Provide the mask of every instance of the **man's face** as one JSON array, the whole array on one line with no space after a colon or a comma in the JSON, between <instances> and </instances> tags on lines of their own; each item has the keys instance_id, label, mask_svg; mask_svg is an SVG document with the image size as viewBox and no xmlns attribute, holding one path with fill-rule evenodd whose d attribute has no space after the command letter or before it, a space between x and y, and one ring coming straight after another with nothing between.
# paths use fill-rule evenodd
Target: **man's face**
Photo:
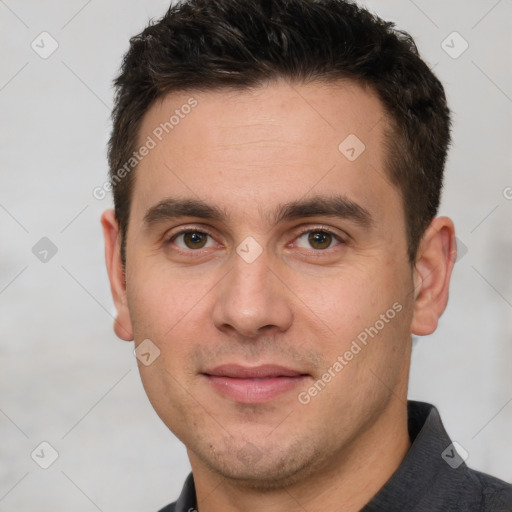
<instances>
[{"instance_id":1,"label":"man's face","mask_svg":"<svg viewBox=\"0 0 512 512\"><path fill-rule=\"evenodd\" d=\"M142 381L153 406L164 422L186 445L192 462L226 476L263 486L295 480L340 460L390 411L404 405L393 394L405 398L410 351L413 278L407 258L406 233L401 196L386 178L385 113L376 96L356 85L344 82L335 85L317 84L304 85L274 84L251 91L223 91L171 94L154 104L143 119L139 140L141 146L149 135L157 144L137 166L127 238L126 295L136 345L149 338L161 352L151 365L139 364ZM182 116L160 142L154 133L178 108ZM192 98L198 103L194 108L180 108Z\"/></svg>"}]
</instances>

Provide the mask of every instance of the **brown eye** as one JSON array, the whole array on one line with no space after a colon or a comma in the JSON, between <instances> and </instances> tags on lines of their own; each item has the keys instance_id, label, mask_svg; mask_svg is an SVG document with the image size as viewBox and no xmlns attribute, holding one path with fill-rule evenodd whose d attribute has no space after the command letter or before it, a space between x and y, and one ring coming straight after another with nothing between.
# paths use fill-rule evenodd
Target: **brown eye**
<instances>
[{"instance_id":1,"label":"brown eye","mask_svg":"<svg viewBox=\"0 0 512 512\"><path fill-rule=\"evenodd\" d=\"M297 237L297 246L306 249L312 249L320 251L328 249L340 244L343 242L340 237L330 231L319 229L313 229L304 232Z\"/></svg>"},{"instance_id":2,"label":"brown eye","mask_svg":"<svg viewBox=\"0 0 512 512\"><path fill-rule=\"evenodd\" d=\"M318 249L326 249L331 245L333 238L331 234L321 231L314 231L309 233L308 237L308 241L313 248Z\"/></svg>"},{"instance_id":3,"label":"brown eye","mask_svg":"<svg viewBox=\"0 0 512 512\"><path fill-rule=\"evenodd\" d=\"M177 246L183 249L201 249L206 247L209 242L209 236L207 233L196 231L188 231L177 234L173 239Z\"/></svg>"}]
</instances>

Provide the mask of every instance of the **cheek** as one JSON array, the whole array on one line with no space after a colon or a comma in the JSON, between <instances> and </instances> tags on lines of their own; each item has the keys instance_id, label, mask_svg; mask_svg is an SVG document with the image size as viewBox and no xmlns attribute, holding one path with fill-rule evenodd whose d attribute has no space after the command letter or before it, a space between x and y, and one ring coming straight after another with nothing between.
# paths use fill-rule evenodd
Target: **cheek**
<instances>
[{"instance_id":1,"label":"cheek","mask_svg":"<svg viewBox=\"0 0 512 512\"><path fill-rule=\"evenodd\" d=\"M147 261L129 276L127 288L128 301L134 329L138 334L135 339L151 334L159 339L190 324L194 319L201 306L201 300L211 287L210 280L204 276L199 276L189 272L171 271L166 264L153 263L149 265Z\"/></svg>"},{"instance_id":2,"label":"cheek","mask_svg":"<svg viewBox=\"0 0 512 512\"><path fill-rule=\"evenodd\" d=\"M397 353L403 351L408 338L407 326L410 321L410 310L407 298L407 278L396 264L373 264L369 264L337 269L328 276L318 276L314 279L302 276L296 280L294 289L300 299L299 306L304 314L296 316L300 324L300 319L310 318L326 335L317 335L315 341L315 349L321 353L328 369L337 361L338 356L342 357L343 370L335 380L344 386L363 388L369 383L368 366L380 372L383 366L394 367L397 362ZM337 388L336 384L330 388L333 392Z\"/></svg>"},{"instance_id":3,"label":"cheek","mask_svg":"<svg viewBox=\"0 0 512 512\"><path fill-rule=\"evenodd\" d=\"M297 306L303 313L304 317L316 317L330 332L335 341L345 340L356 334L358 329L367 324L383 306L387 304L388 299L381 291L384 287L379 282L370 268L361 266L357 268L348 266L344 268L331 269L327 272L318 273L314 276L297 273L293 276L289 276L289 282L293 282L292 288L298 299Z\"/></svg>"},{"instance_id":4,"label":"cheek","mask_svg":"<svg viewBox=\"0 0 512 512\"><path fill-rule=\"evenodd\" d=\"M183 272L172 271L165 265L146 265L144 273L132 273L127 292L134 334L136 344L148 338L157 346L160 353L154 365L160 368L160 372L151 371L153 364L149 367L139 366L144 385L150 395L156 396L163 394L169 374L179 378L181 385L187 387L193 375L194 353L207 342L211 334L211 296L212 288L218 280L218 276L205 273ZM173 386L172 378L167 385Z\"/></svg>"}]
</instances>

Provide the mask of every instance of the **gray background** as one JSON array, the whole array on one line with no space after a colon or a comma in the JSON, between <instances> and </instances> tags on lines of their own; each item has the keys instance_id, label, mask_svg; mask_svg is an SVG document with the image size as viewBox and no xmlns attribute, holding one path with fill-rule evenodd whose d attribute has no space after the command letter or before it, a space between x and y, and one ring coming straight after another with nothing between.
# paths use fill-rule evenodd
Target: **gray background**
<instances>
[{"instance_id":1,"label":"gray background","mask_svg":"<svg viewBox=\"0 0 512 512\"><path fill-rule=\"evenodd\" d=\"M113 308L105 269L99 215L110 206L110 198L95 200L91 191L105 182L107 171L105 153L112 100L111 84L131 35L140 32L150 18L162 16L167 7L167 1L77 0L70 1L0 0L1 32L0 114L2 123L0 143L1 178L0 199L1 254L0 279L1 357L0 440L0 511L154 511L176 497L189 470L185 449L156 417L141 387L131 344L117 340L112 330ZM454 218L462 256L455 266L449 305L436 333L415 343L409 397L435 403L449 433L469 454L468 465L512 481L512 288L511 283L512 223L511 123L512 117L511 37L512 1L368 1L369 8L413 34L423 55L444 83L454 115L454 144L450 155L441 212ZM41 469L30 455L44 440L60 454L48 469ZM31 250L42 237L48 237L58 250L41 261ZM52 44L45 31L59 44L57 50L44 60L31 47L32 41L46 52ZM33 452L38 463L50 462L49 448Z\"/></svg>"}]
</instances>

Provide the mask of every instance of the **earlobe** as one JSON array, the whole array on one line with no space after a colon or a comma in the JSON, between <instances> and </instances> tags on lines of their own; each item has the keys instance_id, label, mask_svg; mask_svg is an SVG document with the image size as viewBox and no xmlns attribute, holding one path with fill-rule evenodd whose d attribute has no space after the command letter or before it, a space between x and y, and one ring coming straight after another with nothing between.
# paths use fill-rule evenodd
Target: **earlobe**
<instances>
[{"instance_id":1,"label":"earlobe","mask_svg":"<svg viewBox=\"0 0 512 512\"><path fill-rule=\"evenodd\" d=\"M113 298L117 313L114 323L114 330L117 336L123 340L128 341L133 341L133 331L127 301L124 267L121 260L120 249L121 236L118 223L113 210L107 210L102 214L101 221L104 235L106 264Z\"/></svg>"},{"instance_id":2,"label":"earlobe","mask_svg":"<svg viewBox=\"0 0 512 512\"><path fill-rule=\"evenodd\" d=\"M415 297L411 333L417 335L427 335L432 333L436 330L439 319L446 307L448 299L451 274L456 257L455 232L453 222L448 217L438 217L433 220L424 235L419 246L414 271L414 293Z\"/></svg>"}]
</instances>

